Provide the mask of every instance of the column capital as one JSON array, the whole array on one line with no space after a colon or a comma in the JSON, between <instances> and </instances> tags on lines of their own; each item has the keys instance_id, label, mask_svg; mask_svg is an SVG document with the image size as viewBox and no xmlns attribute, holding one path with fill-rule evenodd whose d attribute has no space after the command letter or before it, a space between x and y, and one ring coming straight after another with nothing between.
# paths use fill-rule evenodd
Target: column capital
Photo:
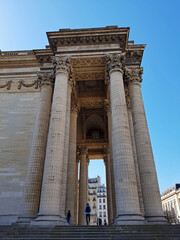
<instances>
[{"instance_id":1,"label":"column capital","mask_svg":"<svg viewBox=\"0 0 180 240\"><path fill-rule=\"evenodd\" d=\"M38 82L40 87L49 85L53 87L54 83L54 73L53 71L49 72L43 71L41 71L37 73L38 78Z\"/></svg>"},{"instance_id":2,"label":"column capital","mask_svg":"<svg viewBox=\"0 0 180 240\"><path fill-rule=\"evenodd\" d=\"M77 150L77 154L80 155L87 155L88 153L88 148L85 146L78 146Z\"/></svg>"},{"instance_id":3,"label":"column capital","mask_svg":"<svg viewBox=\"0 0 180 240\"><path fill-rule=\"evenodd\" d=\"M104 108L107 113L110 112L110 104L109 99L105 99L104 102Z\"/></svg>"},{"instance_id":4,"label":"column capital","mask_svg":"<svg viewBox=\"0 0 180 240\"><path fill-rule=\"evenodd\" d=\"M124 59L125 53L121 52L119 53L115 53L109 54L105 56L106 65L109 72L115 71L119 71L123 72L124 64Z\"/></svg>"},{"instance_id":5,"label":"column capital","mask_svg":"<svg viewBox=\"0 0 180 240\"><path fill-rule=\"evenodd\" d=\"M52 56L52 61L56 71L56 74L62 72L66 74L68 73L69 75L70 71L70 56L54 56L53 58Z\"/></svg>"},{"instance_id":6,"label":"column capital","mask_svg":"<svg viewBox=\"0 0 180 240\"><path fill-rule=\"evenodd\" d=\"M79 103L76 103L72 102L71 107L71 112L76 113L78 113L80 111L80 107Z\"/></svg>"},{"instance_id":7,"label":"column capital","mask_svg":"<svg viewBox=\"0 0 180 240\"><path fill-rule=\"evenodd\" d=\"M126 66L125 70L125 74L126 80L128 83L132 83L139 84L139 86L142 81L143 68L142 67L140 68L127 68Z\"/></svg>"},{"instance_id":8,"label":"column capital","mask_svg":"<svg viewBox=\"0 0 180 240\"><path fill-rule=\"evenodd\" d=\"M103 148L104 155L106 155L110 153L110 151L109 146L104 145Z\"/></svg>"}]
</instances>

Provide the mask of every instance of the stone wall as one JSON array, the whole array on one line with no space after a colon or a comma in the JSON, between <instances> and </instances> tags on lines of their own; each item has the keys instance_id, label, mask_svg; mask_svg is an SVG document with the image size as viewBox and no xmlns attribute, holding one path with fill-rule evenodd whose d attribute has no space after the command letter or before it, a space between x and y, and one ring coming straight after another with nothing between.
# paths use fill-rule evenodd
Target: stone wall
<instances>
[{"instance_id":1,"label":"stone wall","mask_svg":"<svg viewBox=\"0 0 180 240\"><path fill-rule=\"evenodd\" d=\"M9 219L13 220L13 218L15 219L19 209L21 202L28 158L29 153L32 139L33 131L35 124L35 118L38 105L39 97L39 92L14 93L0 93L0 101L1 105L0 110L0 190L1 188L0 197L0 222L9 222Z\"/></svg>"}]
</instances>

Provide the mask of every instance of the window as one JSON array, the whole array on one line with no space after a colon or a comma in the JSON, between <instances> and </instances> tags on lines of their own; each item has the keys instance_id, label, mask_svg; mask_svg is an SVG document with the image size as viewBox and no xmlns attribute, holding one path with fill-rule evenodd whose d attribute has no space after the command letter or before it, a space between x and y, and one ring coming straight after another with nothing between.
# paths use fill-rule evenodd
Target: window
<instances>
[{"instance_id":1,"label":"window","mask_svg":"<svg viewBox=\"0 0 180 240\"><path fill-rule=\"evenodd\" d=\"M102 212L99 212L99 217L102 217Z\"/></svg>"},{"instance_id":2,"label":"window","mask_svg":"<svg viewBox=\"0 0 180 240\"><path fill-rule=\"evenodd\" d=\"M101 203L101 199L99 199L99 203Z\"/></svg>"},{"instance_id":3,"label":"window","mask_svg":"<svg viewBox=\"0 0 180 240\"><path fill-rule=\"evenodd\" d=\"M104 217L106 217L106 212L104 212Z\"/></svg>"},{"instance_id":4,"label":"window","mask_svg":"<svg viewBox=\"0 0 180 240\"><path fill-rule=\"evenodd\" d=\"M106 207L107 206L103 205L103 209L106 209Z\"/></svg>"},{"instance_id":5,"label":"window","mask_svg":"<svg viewBox=\"0 0 180 240\"><path fill-rule=\"evenodd\" d=\"M94 199L93 197L93 201L96 201L95 197Z\"/></svg>"},{"instance_id":6,"label":"window","mask_svg":"<svg viewBox=\"0 0 180 240\"><path fill-rule=\"evenodd\" d=\"M105 203L105 199L103 199L103 203Z\"/></svg>"},{"instance_id":7,"label":"window","mask_svg":"<svg viewBox=\"0 0 180 240\"><path fill-rule=\"evenodd\" d=\"M99 205L99 209L102 209L102 205Z\"/></svg>"}]
</instances>

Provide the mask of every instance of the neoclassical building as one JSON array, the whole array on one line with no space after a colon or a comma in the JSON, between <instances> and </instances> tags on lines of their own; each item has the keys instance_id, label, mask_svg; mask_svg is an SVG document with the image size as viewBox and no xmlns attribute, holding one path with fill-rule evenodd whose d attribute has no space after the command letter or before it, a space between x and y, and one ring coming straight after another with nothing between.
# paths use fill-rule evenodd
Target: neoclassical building
<instances>
[{"instance_id":1,"label":"neoclassical building","mask_svg":"<svg viewBox=\"0 0 180 240\"><path fill-rule=\"evenodd\" d=\"M14 222L41 225L61 225L66 224L65 218L67 210L71 209L72 219L71 223L81 225L85 224L84 208L87 201L88 171L88 163L90 159L104 159L106 168L109 223L118 224L141 224L148 223L157 224L166 222L162 209L157 177L141 91L142 73L141 62L145 45L141 44L134 44L134 41L129 41L129 28L119 28L115 26L111 26L103 28L81 29L61 29L57 31L47 33L49 45L44 49L25 51L12 51L0 52L0 142L0 222L5 224ZM79 197L77 196L78 190L78 169L80 169L79 190Z\"/></svg>"},{"instance_id":2,"label":"neoclassical building","mask_svg":"<svg viewBox=\"0 0 180 240\"><path fill-rule=\"evenodd\" d=\"M178 183L176 184L175 184L163 192L161 196L162 205L163 211L168 221L172 223L180 223L180 184Z\"/></svg>"},{"instance_id":3,"label":"neoclassical building","mask_svg":"<svg viewBox=\"0 0 180 240\"><path fill-rule=\"evenodd\" d=\"M101 219L101 224L103 225L108 224L107 204L107 200L106 187L101 182L101 178L102 177L98 176L95 178L88 178L88 201L86 201L90 204L91 210L91 216L90 225L95 225L99 224L99 219Z\"/></svg>"}]
</instances>

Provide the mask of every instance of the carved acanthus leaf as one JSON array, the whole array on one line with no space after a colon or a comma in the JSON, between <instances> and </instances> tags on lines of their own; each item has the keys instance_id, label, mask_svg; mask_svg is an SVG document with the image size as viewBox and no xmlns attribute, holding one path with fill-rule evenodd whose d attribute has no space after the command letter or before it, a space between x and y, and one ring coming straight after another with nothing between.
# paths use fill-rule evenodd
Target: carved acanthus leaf
<instances>
[{"instance_id":1,"label":"carved acanthus leaf","mask_svg":"<svg viewBox=\"0 0 180 240\"><path fill-rule=\"evenodd\" d=\"M109 99L105 99L104 102L104 108L107 113L108 111L109 113L110 109Z\"/></svg>"},{"instance_id":2,"label":"carved acanthus leaf","mask_svg":"<svg viewBox=\"0 0 180 240\"><path fill-rule=\"evenodd\" d=\"M40 71L42 72L38 72L37 76L38 75L39 86L48 85L49 85L53 86L54 82L54 73L53 71L49 72L44 72Z\"/></svg>"},{"instance_id":3,"label":"carved acanthus leaf","mask_svg":"<svg viewBox=\"0 0 180 240\"><path fill-rule=\"evenodd\" d=\"M119 69L123 71L124 65L124 59L125 53L121 52L122 53L115 53L106 55L106 57L105 57L107 69L110 71L117 69Z\"/></svg>"},{"instance_id":4,"label":"carved acanthus leaf","mask_svg":"<svg viewBox=\"0 0 180 240\"><path fill-rule=\"evenodd\" d=\"M80 111L80 107L79 103L72 103L71 107L71 111L77 113Z\"/></svg>"},{"instance_id":5,"label":"carved acanthus leaf","mask_svg":"<svg viewBox=\"0 0 180 240\"><path fill-rule=\"evenodd\" d=\"M142 81L143 68L136 68L132 69L134 68L131 69L126 67L125 70L125 77L127 82L132 82L141 83Z\"/></svg>"},{"instance_id":6,"label":"carved acanthus leaf","mask_svg":"<svg viewBox=\"0 0 180 240\"><path fill-rule=\"evenodd\" d=\"M77 149L77 154L80 155L87 155L88 153L88 148L85 146L79 146Z\"/></svg>"},{"instance_id":7,"label":"carved acanthus leaf","mask_svg":"<svg viewBox=\"0 0 180 240\"><path fill-rule=\"evenodd\" d=\"M52 61L54 66L56 70L56 72L62 72L69 73L70 71L70 56L54 56L56 57L52 57Z\"/></svg>"}]
</instances>

